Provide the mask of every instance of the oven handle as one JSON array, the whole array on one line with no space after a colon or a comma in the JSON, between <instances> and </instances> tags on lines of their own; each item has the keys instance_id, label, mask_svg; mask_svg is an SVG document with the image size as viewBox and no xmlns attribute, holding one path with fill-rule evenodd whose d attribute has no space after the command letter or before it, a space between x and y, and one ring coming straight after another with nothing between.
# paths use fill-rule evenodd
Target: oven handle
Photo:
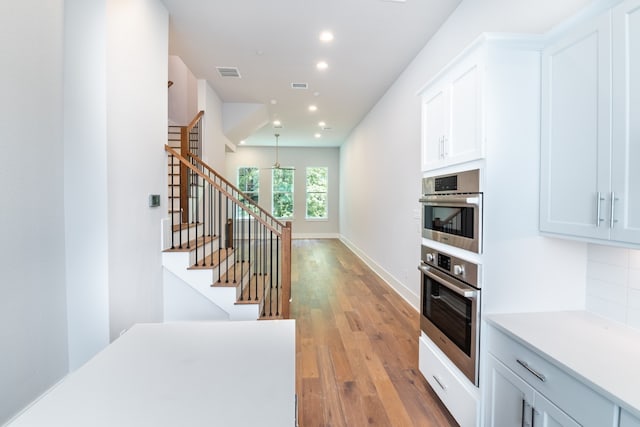
<instances>
[{"instance_id":1,"label":"oven handle","mask_svg":"<svg viewBox=\"0 0 640 427\"><path fill-rule=\"evenodd\" d=\"M461 286L449 281L442 277L433 273L428 266L420 265L418 268L420 271L431 278L452 291L466 298L473 298L477 296L478 291L474 289L470 289L466 287Z\"/></svg>"},{"instance_id":2,"label":"oven handle","mask_svg":"<svg viewBox=\"0 0 640 427\"><path fill-rule=\"evenodd\" d=\"M419 203L435 206L450 206L455 207L459 206L464 207L478 207L480 204L480 195L446 195L448 196L434 197L423 197L419 199Z\"/></svg>"}]
</instances>

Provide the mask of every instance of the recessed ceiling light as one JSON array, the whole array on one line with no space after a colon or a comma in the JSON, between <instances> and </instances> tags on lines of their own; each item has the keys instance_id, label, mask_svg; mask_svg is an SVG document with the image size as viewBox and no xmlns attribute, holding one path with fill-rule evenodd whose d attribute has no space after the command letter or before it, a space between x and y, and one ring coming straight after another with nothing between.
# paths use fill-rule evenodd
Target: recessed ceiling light
<instances>
[{"instance_id":1,"label":"recessed ceiling light","mask_svg":"<svg viewBox=\"0 0 640 427\"><path fill-rule=\"evenodd\" d=\"M314 136L316 138L320 138L322 135L319 133L315 133Z\"/></svg>"},{"instance_id":2,"label":"recessed ceiling light","mask_svg":"<svg viewBox=\"0 0 640 427\"><path fill-rule=\"evenodd\" d=\"M328 67L328 63L324 61L321 61L317 63L316 66L318 70L326 70Z\"/></svg>"},{"instance_id":3,"label":"recessed ceiling light","mask_svg":"<svg viewBox=\"0 0 640 427\"><path fill-rule=\"evenodd\" d=\"M323 121L320 121L318 124L319 127L325 127L326 125L327 124Z\"/></svg>"},{"instance_id":4,"label":"recessed ceiling light","mask_svg":"<svg viewBox=\"0 0 640 427\"><path fill-rule=\"evenodd\" d=\"M315 105L311 105L308 107L309 111L313 112L317 111L317 106Z\"/></svg>"},{"instance_id":5,"label":"recessed ceiling light","mask_svg":"<svg viewBox=\"0 0 640 427\"><path fill-rule=\"evenodd\" d=\"M275 120L273 122L272 121L273 127L277 128L282 127L282 124L280 120Z\"/></svg>"},{"instance_id":6,"label":"recessed ceiling light","mask_svg":"<svg viewBox=\"0 0 640 427\"><path fill-rule=\"evenodd\" d=\"M239 143L240 145L244 145L245 144L245 140L241 140Z\"/></svg>"},{"instance_id":7,"label":"recessed ceiling light","mask_svg":"<svg viewBox=\"0 0 640 427\"><path fill-rule=\"evenodd\" d=\"M332 32L330 31L324 31L320 33L319 39L324 42L329 42L333 40L334 38L334 36Z\"/></svg>"},{"instance_id":8,"label":"recessed ceiling light","mask_svg":"<svg viewBox=\"0 0 640 427\"><path fill-rule=\"evenodd\" d=\"M275 99L271 99L270 101L271 105L275 105L277 104L277 100Z\"/></svg>"}]
</instances>

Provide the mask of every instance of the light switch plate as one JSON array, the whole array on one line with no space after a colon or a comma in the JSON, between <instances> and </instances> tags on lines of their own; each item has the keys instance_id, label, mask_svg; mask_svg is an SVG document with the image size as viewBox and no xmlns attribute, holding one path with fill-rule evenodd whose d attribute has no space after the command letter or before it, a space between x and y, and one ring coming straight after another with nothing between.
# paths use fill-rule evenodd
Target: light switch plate
<instances>
[{"instance_id":1,"label":"light switch plate","mask_svg":"<svg viewBox=\"0 0 640 427\"><path fill-rule=\"evenodd\" d=\"M160 195L156 194L152 194L150 195L149 196L149 207L159 207L160 205Z\"/></svg>"}]
</instances>

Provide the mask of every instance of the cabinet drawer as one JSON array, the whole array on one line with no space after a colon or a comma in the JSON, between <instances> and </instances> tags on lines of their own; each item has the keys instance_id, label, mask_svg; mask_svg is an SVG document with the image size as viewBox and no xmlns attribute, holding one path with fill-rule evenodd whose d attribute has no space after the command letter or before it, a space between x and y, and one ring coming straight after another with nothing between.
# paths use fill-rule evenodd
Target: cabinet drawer
<instances>
[{"instance_id":1,"label":"cabinet drawer","mask_svg":"<svg viewBox=\"0 0 640 427\"><path fill-rule=\"evenodd\" d=\"M451 363L429 339L422 335L419 340L419 370L461 427L476 427L478 419L479 390L471 384L461 372L456 373L456 368Z\"/></svg>"},{"instance_id":2,"label":"cabinet drawer","mask_svg":"<svg viewBox=\"0 0 640 427\"><path fill-rule=\"evenodd\" d=\"M615 405L591 389L533 351L510 338L503 333L493 328L489 328L489 351L543 395L584 426L592 426L597 427L610 426L615 412Z\"/></svg>"}]
</instances>

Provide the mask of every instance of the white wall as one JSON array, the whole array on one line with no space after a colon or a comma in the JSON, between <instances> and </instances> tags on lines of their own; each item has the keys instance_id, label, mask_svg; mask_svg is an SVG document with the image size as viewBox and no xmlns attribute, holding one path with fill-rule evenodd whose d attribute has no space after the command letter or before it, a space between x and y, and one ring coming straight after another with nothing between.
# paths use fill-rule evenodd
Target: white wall
<instances>
[{"instance_id":1,"label":"white wall","mask_svg":"<svg viewBox=\"0 0 640 427\"><path fill-rule=\"evenodd\" d=\"M17 2L7 1L0 2L0 53L0 75L3 86L0 101L0 144L3 160L0 175L2 194L0 221L3 227L0 249L0 343L0 424L66 374L68 368L65 277L63 118L63 0L30 0Z\"/></svg>"},{"instance_id":2,"label":"white wall","mask_svg":"<svg viewBox=\"0 0 640 427\"><path fill-rule=\"evenodd\" d=\"M588 249L587 284L587 309L603 316L626 324L634 328L640 329L640 250L589 244Z\"/></svg>"},{"instance_id":3,"label":"white wall","mask_svg":"<svg viewBox=\"0 0 640 427\"><path fill-rule=\"evenodd\" d=\"M65 5L65 56L64 77L65 99L64 105L65 227L67 286L67 316L69 343L69 363L71 371L76 369L109 343L107 191L106 38L106 0L66 0Z\"/></svg>"},{"instance_id":4,"label":"white wall","mask_svg":"<svg viewBox=\"0 0 640 427\"><path fill-rule=\"evenodd\" d=\"M341 170L340 232L346 242L359 253L407 299L415 304L419 294L419 275L416 269L419 258L419 223L417 213L420 189L420 105L416 92L461 50L483 32L521 32L542 33L590 2L589 0L574 0L559 2L552 0L533 2L525 0L486 0L480 1L464 0L372 110L355 129L342 147L340 160Z\"/></svg>"},{"instance_id":5,"label":"white wall","mask_svg":"<svg viewBox=\"0 0 640 427\"><path fill-rule=\"evenodd\" d=\"M339 195L339 148L305 148L285 147L279 149L279 161L283 167L295 167L294 184L294 218L292 222L292 238L312 238L337 237L338 233ZM227 153L226 174L227 179L237 185L237 172L239 167L253 167L266 168L260 171L260 184L259 201L262 206L270 212L272 207L271 194L271 168L275 159L275 149L271 147L264 147L238 146L236 153ZM305 220L306 199L305 194L306 167L328 167L328 220Z\"/></svg>"},{"instance_id":6,"label":"white wall","mask_svg":"<svg viewBox=\"0 0 640 427\"><path fill-rule=\"evenodd\" d=\"M179 56L169 56L168 67L168 80L172 81L173 85L168 90L168 113L169 123L177 125L184 126L188 125L195 116L199 110L197 109L198 97L197 79L187 67Z\"/></svg>"},{"instance_id":7,"label":"white wall","mask_svg":"<svg viewBox=\"0 0 640 427\"><path fill-rule=\"evenodd\" d=\"M125 329L136 323L162 321L161 219L166 217L167 184L165 144L167 139L167 114L168 12L159 0L130 1L122 0L109 0L107 4L107 159L108 207L110 336L113 340ZM163 202L159 208L148 208L148 194L159 194Z\"/></svg>"},{"instance_id":8,"label":"white wall","mask_svg":"<svg viewBox=\"0 0 640 427\"><path fill-rule=\"evenodd\" d=\"M225 147L231 143L223 133L222 118L222 111L223 103L217 94L211 87L206 80L200 80L197 81L198 89L198 111L206 111L203 120L203 160L219 173L224 174L225 168Z\"/></svg>"}]
</instances>

